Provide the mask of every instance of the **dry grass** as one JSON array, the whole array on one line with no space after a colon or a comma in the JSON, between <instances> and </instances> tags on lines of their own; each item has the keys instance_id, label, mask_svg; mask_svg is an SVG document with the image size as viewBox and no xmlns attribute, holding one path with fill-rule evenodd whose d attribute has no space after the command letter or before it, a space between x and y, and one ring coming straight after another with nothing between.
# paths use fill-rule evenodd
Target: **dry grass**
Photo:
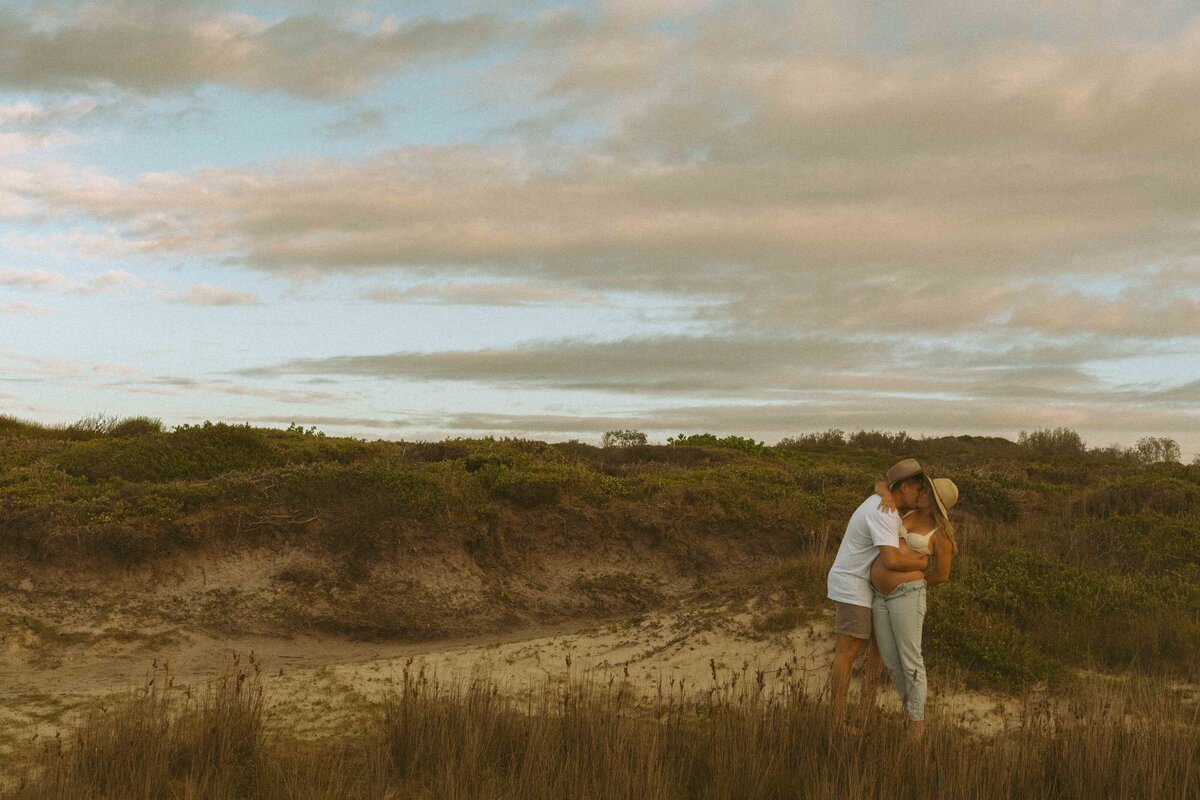
<instances>
[{"instance_id":1,"label":"dry grass","mask_svg":"<svg viewBox=\"0 0 1200 800\"><path fill-rule=\"evenodd\" d=\"M971 736L950 725L934 725L923 742L909 743L895 719L875 719L862 736L831 729L821 700L806 696L788 674L735 673L718 681L715 669L713 684L701 694L664 686L651 708L635 705L620 685L597 686L585 676L562 686L542 686L520 697L506 696L488 682L446 686L408 672L360 736L305 743L264 734L263 692L253 672L226 677L198 692L171 686L169 678L147 686L123 705L85 718L70 741L46 745L13 800L96 798L460 798L561 798L600 799L910 797L975 798L1177 798L1200 793L1200 715L1173 690L1158 683L1124 680L1077 686L1052 698L1030 699L1021 726L989 740Z\"/></svg>"}]
</instances>

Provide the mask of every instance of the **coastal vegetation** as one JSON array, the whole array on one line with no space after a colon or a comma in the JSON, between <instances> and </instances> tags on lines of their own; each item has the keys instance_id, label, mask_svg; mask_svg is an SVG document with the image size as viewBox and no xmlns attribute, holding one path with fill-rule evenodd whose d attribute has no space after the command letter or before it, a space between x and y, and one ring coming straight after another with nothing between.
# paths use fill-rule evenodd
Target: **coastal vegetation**
<instances>
[{"instance_id":1,"label":"coastal vegetation","mask_svg":"<svg viewBox=\"0 0 1200 800\"><path fill-rule=\"evenodd\" d=\"M491 438L417 442L361 441L294 425L285 431L211 422L168 429L156 420L95 417L59 428L0 417L0 555L19 575L54 569L105 575L234 551L298 552L271 576L277 624L288 629L374 639L430 639L472 630L514 628L545 617L600 618L680 604L757 604L754 628L766 637L802 624L824 610L824 577L847 517L892 461L913 454L960 485L954 579L931 594L926 639L931 674L1025 700L1028 710L1018 729L983 742L935 725L927 754L897 746L898 722L886 720L867 736L846 738L827 727L818 703L777 674L717 678L703 702L667 694L636 710L619 689L577 681L515 700L482 680L469 686L440 686L408 674L392 698L362 720L361 734L313 743L264 734L263 687L249 669L182 697L166 675L125 702L84 715L72 737L43 745L14 797L169 796L190 797L531 797L546 796L637 797L750 797L911 796L932 780L938 796L1175 796L1180 786L1196 790L1197 709L1169 688L1200 677L1200 464L1180 465L1175 443L1150 437L1133 447L1090 448L1069 429L1024 432L1018 440L972 436L913 438L904 433L824 431L769 444L737 436L679 434L660 446L636 431L611 431L603 446ZM574 604L547 611L533 556L580 562L624 551L679 570L687 585L670 587L630 572L578 575L566 586ZM477 603L427 603L400 579L424 550L457 556L472 566ZM241 624L208 604L203 618L216 628ZM793 780L797 763L813 766L804 784ZM26 615L29 630L58 630ZM521 591L506 577L530 573ZM878 784L881 762L895 784Z\"/></svg>"},{"instance_id":2,"label":"coastal vegetation","mask_svg":"<svg viewBox=\"0 0 1200 800\"><path fill-rule=\"evenodd\" d=\"M791 438L772 446L738 436L680 435L666 445L643 444L633 431L615 432L608 447L511 439L454 439L423 444L328 437L313 429L274 430L213 422L167 430L155 420L100 418L58 428L0 418L0 554L33 563L139 564L183 552L288 542L312 553L279 576L297 591L315 594L371 582L372 566L398 552L436 542L498 569L521 560L523 550L551 543L585 549L634 541L688 563L698 588L731 576L709 545L723 539L746 551L739 578L745 585L760 571L791 576L780 586L804 602L821 603L824 572L845 520L875 480L898 455L916 455L959 483L962 499L956 511L961 551L953 580L932 595L928 641L931 662L951 663L977 685L1016 688L1057 677L1067 667L1121 669L1195 679L1200 653L1200 466L1149 460L1171 447L1087 450L1077 435L1064 429L1023 434L1019 441L966 436L916 440L902 433L830 431ZM392 608L331 609L312 622L328 632L373 636L437 635L438 629L407 624ZM635 605L662 602L662 592L632 587L623 595Z\"/></svg>"}]
</instances>

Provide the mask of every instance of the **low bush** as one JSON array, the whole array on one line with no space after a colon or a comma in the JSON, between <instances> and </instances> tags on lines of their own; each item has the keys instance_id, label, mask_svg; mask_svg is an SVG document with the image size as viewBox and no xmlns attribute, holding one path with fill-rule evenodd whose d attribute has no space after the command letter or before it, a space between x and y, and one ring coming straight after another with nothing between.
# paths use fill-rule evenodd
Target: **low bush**
<instances>
[{"instance_id":1,"label":"low bush","mask_svg":"<svg viewBox=\"0 0 1200 800\"><path fill-rule=\"evenodd\" d=\"M1156 469L1138 471L1107 482L1087 493L1077 506L1082 513L1099 516L1130 516L1146 511L1153 511L1168 515L1200 515L1200 483Z\"/></svg>"},{"instance_id":2,"label":"low bush","mask_svg":"<svg viewBox=\"0 0 1200 800\"><path fill-rule=\"evenodd\" d=\"M757 455L769 452L767 446L762 442L749 438L733 435L722 437L707 433L685 435L681 433L677 436L668 438L668 443L675 446L706 447L726 448Z\"/></svg>"},{"instance_id":3,"label":"low bush","mask_svg":"<svg viewBox=\"0 0 1200 800\"><path fill-rule=\"evenodd\" d=\"M851 448L844 433L771 448L741 437L684 436L669 444L601 448L577 442L554 444L513 439L459 439L436 443L373 442L326 437L298 428L288 431L209 423L162 432L153 420L101 420L66 431L0 416L0 548L9 554L50 561L96 557L130 564L205 545L289 543L334 560L333 577L280 576L280 584L299 594L338 584L342 603L372 581L376 564L392 559L402 543L421 540L464 549L480 570L505 570L553 537L554 547L604 548L632 542L655 550L701 581L729 571L728 552L738 552L746 564L765 558L804 562L805 602L822 603L823 574L849 517L897 455L881 449ZM931 466L959 483L961 500L954 512L964 550L951 582L931 593L930 652L972 670L981 682L1018 686L1075 664L1138 665L1172 674L1187 674L1183 656L1194 653L1197 600L1179 587L1200 583L1200 469L1176 464L1145 465L1062 454L1013 456L1014 443L967 437L916 440L914 446L945 454ZM371 626L326 604L319 618L332 629L345 619L364 630ZM874 432L860 436L860 444L887 445ZM409 623L389 611L397 630ZM1074 626L1069 643L1056 641Z\"/></svg>"},{"instance_id":4,"label":"low bush","mask_svg":"<svg viewBox=\"0 0 1200 800\"><path fill-rule=\"evenodd\" d=\"M1200 661L1200 585L1173 575L1123 575L1072 566L1030 552L1014 551L983 564L974 564L969 574L932 589L927 634L931 652L951 660L981 681L1014 687L1054 676L1064 665L1135 669L1142 673L1194 678Z\"/></svg>"},{"instance_id":5,"label":"low bush","mask_svg":"<svg viewBox=\"0 0 1200 800\"><path fill-rule=\"evenodd\" d=\"M1174 516L1151 509L1133 515L1083 519L1044 544L1057 546L1068 540L1075 544L1069 554L1072 562L1101 568L1124 574L1195 574L1200 568L1200 516Z\"/></svg>"},{"instance_id":6,"label":"low bush","mask_svg":"<svg viewBox=\"0 0 1200 800\"><path fill-rule=\"evenodd\" d=\"M527 462L514 464L488 463L478 468L475 473L476 478L493 498L505 501L519 508L530 509L557 504L563 496L565 490L579 478L576 471L565 465L556 463L535 464Z\"/></svg>"},{"instance_id":7,"label":"low bush","mask_svg":"<svg viewBox=\"0 0 1200 800\"><path fill-rule=\"evenodd\" d=\"M998 481L993 478L964 473L953 476L959 491L959 513L966 512L983 519L992 519L1007 523L1015 522L1021 515L1022 510L1017 496Z\"/></svg>"}]
</instances>

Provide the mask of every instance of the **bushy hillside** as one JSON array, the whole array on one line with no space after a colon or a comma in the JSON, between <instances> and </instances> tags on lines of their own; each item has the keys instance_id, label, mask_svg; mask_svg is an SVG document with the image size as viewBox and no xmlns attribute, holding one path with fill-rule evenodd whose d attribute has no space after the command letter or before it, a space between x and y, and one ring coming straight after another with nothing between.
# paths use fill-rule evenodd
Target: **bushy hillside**
<instances>
[{"instance_id":1,"label":"bushy hillside","mask_svg":"<svg viewBox=\"0 0 1200 800\"><path fill-rule=\"evenodd\" d=\"M595 446L518 440L449 440L437 443L368 442L328 437L296 428L286 431L209 423L166 431L150 419L53 428L0 419L0 557L13 566L10 593L22 574L55 569L77 576L235 551L289 552L270 576L270 623L366 636L432 636L518 625L531 620L607 614L657 605L684 591L739 584L800 603L822 604L825 573L848 515L897 457L914 454L959 484L962 499L955 513L962 553L950 582L932 593L928 632L932 660L958 664L977 682L1013 686L1053 676L1065 665L1123 668L1194 677L1200 660L1200 467L1172 463L1146 464L1119 451L1045 452L1045 442L969 437L914 440L902 435L807 436L770 446L737 437L679 436L668 445ZM210 624L238 626L238 619L209 604L201 610Z\"/></svg>"}]
</instances>

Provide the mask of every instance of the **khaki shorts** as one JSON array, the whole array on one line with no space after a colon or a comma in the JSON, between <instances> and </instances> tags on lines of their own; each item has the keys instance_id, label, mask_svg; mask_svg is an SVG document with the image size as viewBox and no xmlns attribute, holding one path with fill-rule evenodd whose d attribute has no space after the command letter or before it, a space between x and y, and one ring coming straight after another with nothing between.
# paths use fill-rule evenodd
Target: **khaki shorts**
<instances>
[{"instance_id":1,"label":"khaki shorts","mask_svg":"<svg viewBox=\"0 0 1200 800\"><path fill-rule=\"evenodd\" d=\"M845 635L864 640L870 639L872 631L872 608L834 601L835 609L835 633Z\"/></svg>"}]
</instances>

